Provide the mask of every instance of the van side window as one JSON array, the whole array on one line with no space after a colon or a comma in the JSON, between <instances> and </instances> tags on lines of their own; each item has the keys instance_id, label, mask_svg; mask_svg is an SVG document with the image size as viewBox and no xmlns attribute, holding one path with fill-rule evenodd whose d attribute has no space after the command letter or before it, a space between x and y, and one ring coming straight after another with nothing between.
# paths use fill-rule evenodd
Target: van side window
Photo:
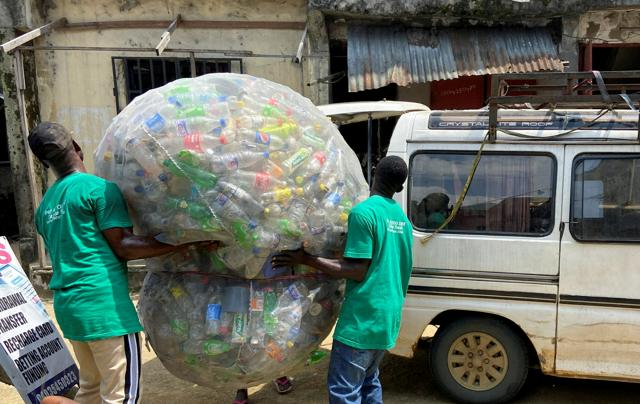
<instances>
[{"instance_id":1,"label":"van side window","mask_svg":"<svg viewBox=\"0 0 640 404\"><path fill-rule=\"evenodd\" d=\"M442 232L524 235L534 235L539 236L549 234L553 227L555 168L555 160L551 155L537 154L506 154L485 152L481 159L466 197L454 220ZM466 152L420 152L412 156L410 163L409 194L410 205L408 209L410 218L415 228L419 230L430 231L439 227L448 216L461 193L471 170L475 154Z\"/></svg>"},{"instance_id":2,"label":"van side window","mask_svg":"<svg viewBox=\"0 0 640 404\"><path fill-rule=\"evenodd\" d=\"M589 154L577 156L574 162L572 190L570 231L575 239L581 241L640 241L640 155L615 155Z\"/></svg>"}]
</instances>

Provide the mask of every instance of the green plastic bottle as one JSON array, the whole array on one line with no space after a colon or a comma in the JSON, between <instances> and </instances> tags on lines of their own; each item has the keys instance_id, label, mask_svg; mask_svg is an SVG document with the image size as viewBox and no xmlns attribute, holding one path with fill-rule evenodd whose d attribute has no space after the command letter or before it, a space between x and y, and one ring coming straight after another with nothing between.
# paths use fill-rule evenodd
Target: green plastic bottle
<instances>
[{"instance_id":1,"label":"green plastic bottle","mask_svg":"<svg viewBox=\"0 0 640 404\"><path fill-rule=\"evenodd\" d=\"M264 294L264 306L263 317L265 330L266 334L272 336L275 332L277 325L277 317L271 313L274 311L277 306L277 296L276 292L272 289L265 289Z\"/></svg>"},{"instance_id":2,"label":"green plastic bottle","mask_svg":"<svg viewBox=\"0 0 640 404\"><path fill-rule=\"evenodd\" d=\"M309 356L307 363L309 365L317 364L319 362L327 356L327 352L325 351L318 350L314 350Z\"/></svg>"},{"instance_id":3,"label":"green plastic bottle","mask_svg":"<svg viewBox=\"0 0 640 404\"><path fill-rule=\"evenodd\" d=\"M199 187L206 190L211 189L217 184L218 180L217 176L200 168L199 166L200 162L196 155L190 151L181 150L176 157L176 163L169 159L166 159L163 164L171 174L181 177L186 178Z\"/></svg>"},{"instance_id":4,"label":"green plastic bottle","mask_svg":"<svg viewBox=\"0 0 640 404\"><path fill-rule=\"evenodd\" d=\"M221 354L226 352L231 349L231 344L217 339L210 339L205 341L203 345L203 350L206 355L212 356Z\"/></svg>"}]
</instances>

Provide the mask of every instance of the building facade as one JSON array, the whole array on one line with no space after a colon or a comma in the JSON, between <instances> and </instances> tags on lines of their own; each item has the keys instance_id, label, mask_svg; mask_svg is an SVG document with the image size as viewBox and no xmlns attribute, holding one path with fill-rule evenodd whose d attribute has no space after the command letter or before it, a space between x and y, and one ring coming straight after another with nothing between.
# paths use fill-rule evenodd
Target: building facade
<instances>
[{"instance_id":1,"label":"building facade","mask_svg":"<svg viewBox=\"0 0 640 404\"><path fill-rule=\"evenodd\" d=\"M640 1L540 0L413 1L393 0L251 0L194 2L190 0L17 0L0 2L0 43L54 21L61 22L54 29L8 54L0 51L1 110L0 127L0 232L15 239L26 267L32 262L45 263L43 249L38 247L32 217L40 196L50 180L37 162L30 161L25 142L27 130L41 120L57 121L70 128L86 152L88 170L93 170L92 153L113 117L138 94L177 78L216 72L237 72L263 77L289 86L317 103L383 99L419 102L436 109L482 108L489 94L492 74L506 72L602 70L634 70L640 67ZM156 48L164 31L180 16L164 52L157 56ZM381 122L380 148L389 129ZM350 131L364 133L364 128L355 125ZM356 135L353 149L363 146Z\"/></svg>"}]
</instances>

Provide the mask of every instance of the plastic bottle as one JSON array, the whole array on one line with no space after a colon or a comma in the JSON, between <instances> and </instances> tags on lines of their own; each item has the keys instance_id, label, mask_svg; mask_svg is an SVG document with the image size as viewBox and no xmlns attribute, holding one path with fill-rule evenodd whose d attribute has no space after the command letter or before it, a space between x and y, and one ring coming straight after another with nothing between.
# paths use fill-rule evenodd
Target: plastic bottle
<instances>
[{"instance_id":1,"label":"plastic bottle","mask_svg":"<svg viewBox=\"0 0 640 404\"><path fill-rule=\"evenodd\" d=\"M151 178L159 178L162 173L163 175L163 167L158 162L157 157L153 151L147 146L149 142L144 142L139 139L132 139L126 146L130 154L140 165Z\"/></svg>"},{"instance_id":2,"label":"plastic bottle","mask_svg":"<svg viewBox=\"0 0 640 404\"><path fill-rule=\"evenodd\" d=\"M267 148L270 150L279 150L287 148L287 142L275 134L266 132L259 130L238 129L236 133L236 138L245 142L250 146L257 146Z\"/></svg>"},{"instance_id":3,"label":"plastic bottle","mask_svg":"<svg viewBox=\"0 0 640 404\"><path fill-rule=\"evenodd\" d=\"M265 329L266 334L272 336L274 335L278 322L277 317L273 312L277 308L278 302L278 298L276 292L273 288L264 288L264 304L263 321Z\"/></svg>"},{"instance_id":4,"label":"plastic bottle","mask_svg":"<svg viewBox=\"0 0 640 404\"><path fill-rule=\"evenodd\" d=\"M327 352L318 350L315 350L311 352L307 361L307 365L313 365L318 363L324 359L327 355Z\"/></svg>"},{"instance_id":5,"label":"plastic bottle","mask_svg":"<svg viewBox=\"0 0 640 404\"><path fill-rule=\"evenodd\" d=\"M265 347L265 351L269 357L278 362L283 362L285 358L285 356L282 348L274 341L270 341Z\"/></svg>"},{"instance_id":6,"label":"plastic bottle","mask_svg":"<svg viewBox=\"0 0 640 404\"><path fill-rule=\"evenodd\" d=\"M264 210L263 206L253 198L251 194L238 186L226 181L219 181L216 187L217 190L228 197L241 209L251 217L258 217L258 215L262 214Z\"/></svg>"},{"instance_id":7,"label":"plastic bottle","mask_svg":"<svg viewBox=\"0 0 640 404\"><path fill-rule=\"evenodd\" d=\"M301 141L307 145L312 147L317 150L321 150L325 149L326 143L317 133L317 127L307 127L302 129Z\"/></svg>"},{"instance_id":8,"label":"plastic bottle","mask_svg":"<svg viewBox=\"0 0 640 404\"><path fill-rule=\"evenodd\" d=\"M223 173L249 167L265 161L269 156L269 152L237 151L235 152L230 152L222 154L212 154L207 156L207 163L212 172L217 173Z\"/></svg>"},{"instance_id":9,"label":"plastic bottle","mask_svg":"<svg viewBox=\"0 0 640 404\"><path fill-rule=\"evenodd\" d=\"M208 150L215 150L219 147L227 144L234 140L233 134L225 131L217 135L209 134L204 134L199 132L189 133L175 137L166 137L158 141L163 147L172 153L176 153L182 150L189 150L199 153L203 153Z\"/></svg>"},{"instance_id":10,"label":"plastic bottle","mask_svg":"<svg viewBox=\"0 0 640 404\"><path fill-rule=\"evenodd\" d=\"M260 127L260 131L274 137L286 138L294 135L297 133L298 127L295 123L291 122L285 122L278 125Z\"/></svg>"},{"instance_id":11,"label":"plastic bottle","mask_svg":"<svg viewBox=\"0 0 640 404\"><path fill-rule=\"evenodd\" d=\"M342 197L345 191L344 188L344 181L338 181L336 189L332 192L327 195L324 202L324 209L328 210L337 208L340 204L342 200Z\"/></svg>"},{"instance_id":12,"label":"plastic bottle","mask_svg":"<svg viewBox=\"0 0 640 404\"><path fill-rule=\"evenodd\" d=\"M194 184L204 189L210 189L216 186L218 180L217 176L204 170L199 167L200 161L192 152L183 150L176 156L175 160L166 159L162 164L174 175L186 178Z\"/></svg>"},{"instance_id":13,"label":"plastic bottle","mask_svg":"<svg viewBox=\"0 0 640 404\"><path fill-rule=\"evenodd\" d=\"M233 324L231 340L232 343L243 343L246 341L247 321L247 313L235 313L233 320Z\"/></svg>"},{"instance_id":14,"label":"plastic bottle","mask_svg":"<svg viewBox=\"0 0 640 404\"><path fill-rule=\"evenodd\" d=\"M258 115L245 115L240 117L236 121L236 126L240 129L258 129L264 127L276 127L284 124L282 119L266 117Z\"/></svg>"},{"instance_id":15,"label":"plastic bottle","mask_svg":"<svg viewBox=\"0 0 640 404\"><path fill-rule=\"evenodd\" d=\"M266 172L255 172L239 170L232 176L233 183L248 191L255 193L262 193L274 190L276 188L280 188L286 186L285 182L277 179L272 175Z\"/></svg>"},{"instance_id":16,"label":"plastic bottle","mask_svg":"<svg viewBox=\"0 0 640 404\"><path fill-rule=\"evenodd\" d=\"M207 306L206 321L206 331L207 335L217 335L220 333L221 313L222 315L220 298L217 296L213 296L210 302Z\"/></svg>"},{"instance_id":17,"label":"plastic bottle","mask_svg":"<svg viewBox=\"0 0 640 404\"><path fill-rule=\"evenodd\" d=\"M311 149L303 147L299 149L292 155L287 159L282 162L282 167L287 175L290 175L296 171L311 155Z\"/></svg>"},{"instance_id":18,"label":"plastic bottle","mask_svg":"<svg viewBox=\"0 0 640 404\"><path fill-rule=\"evenodd\" d=\"M318 177L326 160L326 156L323 152L319 151L320 152L315 152L306 164L300 168L296 174L295 180L296 184L300 186L304 186L307 182L312 181Z\"/></svg>"},{"instance_id":19,"label":"plastic bottle","mask_svg":"<svg viewBox=\"0 0 640 404\"><path fill-rule=\"evenodd\" d=\"M279 234L266 229L261 227L255 230L253 237L254 245L259 248L270 249L274 250L278 248L281 238Z\"/></svg>"},{"instance_id":20,"label":"plastic bottle","mask_svg":"<svg viewBox=\"0 0 640 404\"><path fill-rule=\"evenodd\" d=\"M218 249L217 255L226 265L228 267L236 270L241 269L252 256L251 252L245 249L238 246L229 246Z\"/></svg>"}]
</instances>

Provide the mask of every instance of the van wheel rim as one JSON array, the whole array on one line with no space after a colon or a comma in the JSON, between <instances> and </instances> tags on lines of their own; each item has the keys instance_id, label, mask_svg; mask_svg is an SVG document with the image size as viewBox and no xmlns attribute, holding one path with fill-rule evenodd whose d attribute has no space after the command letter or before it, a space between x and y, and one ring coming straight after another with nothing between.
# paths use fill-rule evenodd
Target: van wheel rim
<instances>
[{"instance_id":1,"label":"van wheel rim","mask_svg":"<svg viewBox=\"0 0 640 404\"><path fill-rule=\"evenodd\" d=\"M504 379L508 370L508 357L504 346L495 338L488 334L480 332L472 332L460 335L451 345L448 355L448 369L455 381L467 389L475 391L487 391L499 385Z\"/></svg>"}]
</instances>

